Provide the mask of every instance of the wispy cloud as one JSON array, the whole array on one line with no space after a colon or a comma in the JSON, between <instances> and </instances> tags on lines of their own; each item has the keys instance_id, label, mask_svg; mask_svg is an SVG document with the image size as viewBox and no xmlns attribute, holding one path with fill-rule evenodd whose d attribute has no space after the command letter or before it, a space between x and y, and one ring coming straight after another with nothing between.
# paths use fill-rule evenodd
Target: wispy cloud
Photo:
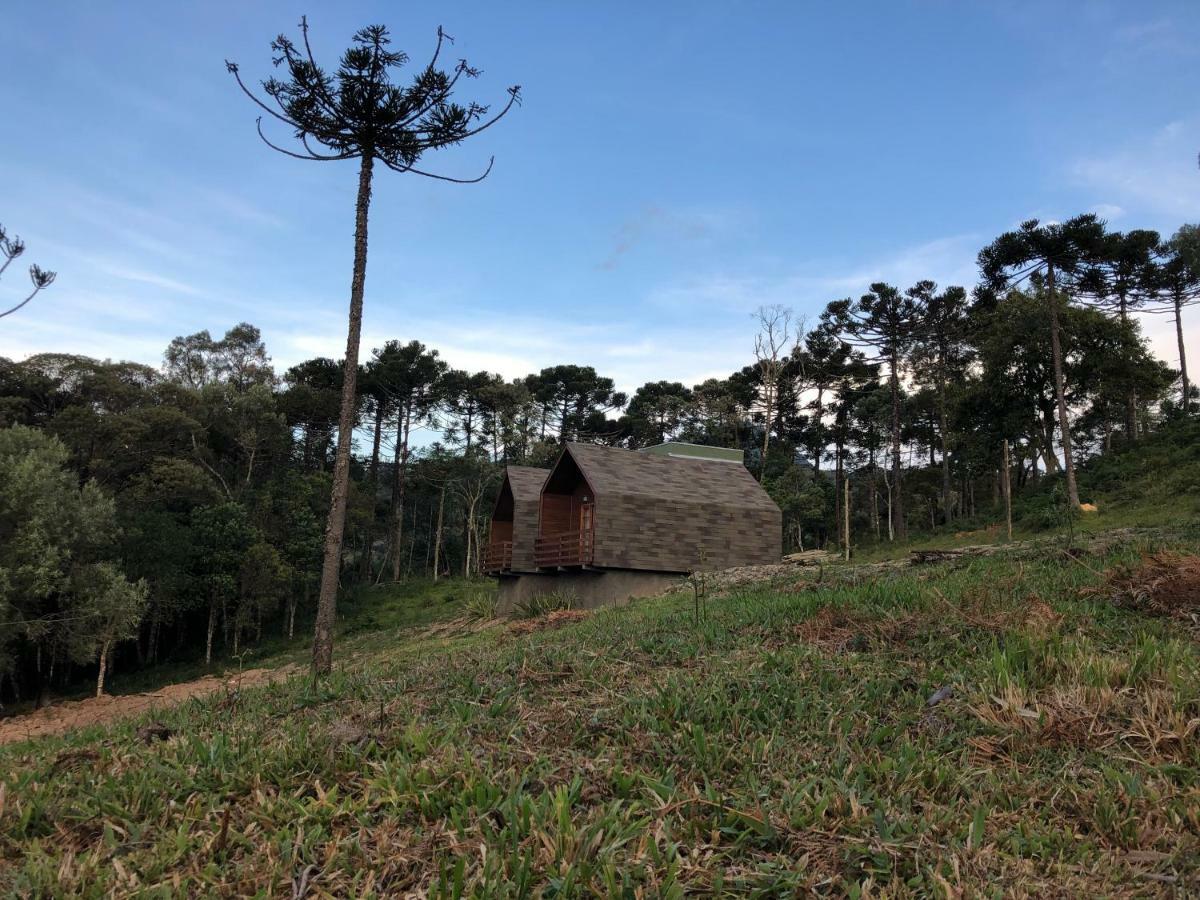
<instances>
[{"instance_id":1,"label":"wispy cloud","mask_svg":"<svg viewBox=\"0 0 1200 900\"><path fill-rule=\"evenodd\" d=\"M720 310L729 313L748 313L759 306L779 303L815 315L828 301L865 292L871 283L884 281L905 287L927 277L943 285L956 284L970 286L976 279L976 257L980 243L979 234L962 234L932 240L858 263L810 261L797 264L788 271L773 275L721 272L695 276L657 288L649 294L649 302L665 309L677 311Z\"/></svg>"},{"instance_id":2,"label":"wispy cloud","mask_svg":"<svg viewBox=\"0 0 1200 900\"><path fill-rule=\"evenodd\" d=\"M191 296L202 296L202 292L193 286L164 275L158 273L111 263L102 263L99 268L106 274L119 279L163 289Z\"/></svg>"},{"instance_id":3,"label":"wispy cloud","mask_svg":"<svg viewBox=\"0 0 1200 900\"><path fill-rule=\"evenodd\" d=\"M1165 56L1188 57L1195 56L1198 51L1187 27L1167 16L1131 23L1116 28L1113 33L1114 40L1103 57L1105 64L1110 68L1119 70L1144 60L1151 55L1160 59Z\"/></svg>"},{"instance_id":4,"label":"wispy cloud","mask_svg":"<svg viewBox=\"0 0 1200 900\"><path fill-rule=\"evenodd\" d=\"M713 237L729 226L736 216L728 212L716 211L667 209L655 204L650 204L628 218L618 228L611 248L607 255L596 267L609 272L617 268L625 256L644 243L653 240L666 240L674 242L695 242Z\"/></svg>"},{"instance_id":5,"label":"wispy cloud","mask_svg":"<svg viewBox=\"0 0 1200 900\"><path fill-rule=\"evenodd\" d=\"M259 207L234 194L229 193L223 190L199 186L196 190L197 198L225 217L232 217L249 224L279 229L286 227L287 223L283 218Z\"/></svg>"},{"instance_id":6,"label":"wispy cloud","mask_svg":"<svg viewBox=\"0 0 1200 900\"><path fill-rule=\"evenodd\" d=\"M1178 222L1195 217L1200 205L1200 173L1197 169L1197 152L1200 148L1200 119L1173 121L1157 130L1104 153L1099 153L1075 161L1068 169L1069 177L1078 184L1090 189L1103 198L1102 206L1112 206L1132 214L1173 219Z\"/></svg>"}]
</instances>

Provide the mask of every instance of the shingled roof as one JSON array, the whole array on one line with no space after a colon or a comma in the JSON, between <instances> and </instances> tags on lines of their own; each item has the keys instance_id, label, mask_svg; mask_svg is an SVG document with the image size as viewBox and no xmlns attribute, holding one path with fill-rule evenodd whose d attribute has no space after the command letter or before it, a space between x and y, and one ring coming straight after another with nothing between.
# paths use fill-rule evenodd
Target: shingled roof
<instances>
[{"instance_id":1,"label":"shingled roof","mask_svg":"<svg viewBox=\"0 0 1200 900\"><path fill-rule=\"evenodd\" d=\"M667 457L596 445L569 443L543 487L543 497L569 489L571 478L581 476L594 494L594 535L591 560L595 567L683 573L698 568L720 568L778 562L782 551L781 510L743 465L724 461Z\"/></svg>"},{"instance_id":2,"label":"shingled roof","mask_svg":"<svg viewBox=\"0 0 1200 900\"><path fill-rule=\"evenodd\" d=\"M541 489L549 473L548 469L525 466L508 465L505 470L515 500L521 500L530 499L537 500L540 495Z\"/></svg>"},{"instance_id":3,"label":"shingled roof","mask_svg":"<svg viewBox=\"0 0 1200 900\"><path fill-rule=\"evenodd\" d=\"M740 510L753 508L777 511L777 506L744 465L721 460L707 460L638 453L618 448L590 444L571 443L566 446L596 495L617 496L638 496L670 503L733 507Z\"/></svg>"}]
</instances>

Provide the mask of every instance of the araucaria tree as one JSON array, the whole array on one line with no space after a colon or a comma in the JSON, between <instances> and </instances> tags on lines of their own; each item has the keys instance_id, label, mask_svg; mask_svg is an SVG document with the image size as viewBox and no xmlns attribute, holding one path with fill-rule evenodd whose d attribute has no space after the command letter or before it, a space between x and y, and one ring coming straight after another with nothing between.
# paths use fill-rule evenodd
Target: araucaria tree
<instances>
[{"instance_id":1,"label":"araucaria tree","mask_svg":"<svg viewBox=\"0 0 1200 900\"><path fill-rule=\"evenodd\" d=\"M347 344L330 508L327 524L313 650L313 673L328 674L332 665L332 639L348 491L351 442L356 410L356 384L367 254L368 215L374 166L377 161L391 170L459 183L476 183L488 175L492 163L476 178L452 178L417 167L425 153L460 143L496 123L520 100L519 86L508 87L508 101L496 112L473 101L464 106L451 99L461 77L475 78L480 72L462 59L449 71L439 68L441 52L449 37L439 28L433 57L406 85L393 82L392 75L410 61L408 55L391 49L388 28L376 25L360 30L342 56L337 72L331 76L317 65L311 50L306 20L301 20L302 49L282 34L273 41L274 64L287 72L284 79L269 78L261 85L268 99L261 99L245 85L234 62L225 62L243 92L272 118L289 127L300 146L295 150L284 149L266 137L258 118L259 136L273 149L297 159L317 161L358 160L360 166L356 204L353 274L351 282Z\"/></svg>"},{"instance_id":2,"label":"araucaria tree","mask_svg":"<svg viewBox=\"0 0 1200 900\"><path fill-rule=\"evenodd\" d=\"M920 333L914 349L914 362L922 381L927 381L935 389L941 456L942 480L941 496L943 523L949 524L951 516L951 473L950 469L948 388L952 381L962 379L971 355L968 345L968 299L964 287L952 286L937 294L934 282L926 280L918 283L907 294L921 306L922 314Z\"/></svg>"},{"instance_id":3,"label":"araucaria tree","mask_svg":"<svg viewBox=\"0 0 1200 900\"><path fill-rule=\"evenodd\" d=\"M1191 409L1191 386L1188 375L1182 316L1183 307L1200 302L1200 225L1183 225L1166 244L1163 255L1152 276L1152 284L1160 304L1165 300L1165 306L1173 315L1178 345L1181 389L1181 409L1186 413ZM1161 304L1155 312L1164 308Z\"/></svg>"},{"instance_id":4,"label":"araucaria tree","mask_svg":"<svg viewBox=\"0 0 1200 900\"><path fill-rule=\"evenodd\" d=\"M1040 223L1036 218L1023 223L1019 230L1003 234L979 253L979 264L984 278L991 290L1002 291L1033 279L1045 302L1050 333L1054 383L1068 496L1071 507L1078 507L1080 502L1075 474L1070 423L1066 394L1060 320L1062 306L1071 302L1070 292L1076 280L1103 251L1104 225L1094 214L1085 214L1061 223Z\"/></svg>"},{"instance_id":5,"label":"araucaria tree","mask_svg":"<svg viewBox=\"0 0 1200 900\"><path fill-rule=\"evenodd\" d=\"M917 338L923 315L922 291L931 293L934 286L923 283L905 294L891 285L881 282L870 285L870 292L862 296L856 304L847 299L830 303L823 317L826 322L839 328L845 340L852 345L871 349L874 353L873 361L887 364L891 400L892 481L889 489L893 498L891 506L894 534L901 542L908 538L902 491L900 375Z\"/></svg>"},{"instance_id":6,"label":"araucaria tree","mask_svg":"<svg viewBox=\"0 0 1200 900\"><path fill-rule=\"evenodd\" d=\"M50 285L57 275L53 272L45 270L34 264L29 267L29 273L32 289L25 297L12 307L0 310L0 319L16 312L26 305L42 290ZM18 236L8 234L2 225L0 225L0 256L4 257L0 265L0 276L4 273L14 260L21 256L27 247Z\"/></svg>"}]
</instances>

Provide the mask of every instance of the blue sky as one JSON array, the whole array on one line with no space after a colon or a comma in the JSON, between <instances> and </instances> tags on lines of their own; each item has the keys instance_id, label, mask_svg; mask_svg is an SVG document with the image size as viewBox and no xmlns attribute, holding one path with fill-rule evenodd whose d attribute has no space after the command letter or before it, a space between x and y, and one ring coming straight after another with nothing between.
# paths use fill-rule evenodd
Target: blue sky
<instances>
[{"instance_id":1,"label":"blue sky","mask_svg":"<svg viewBox=\"0 0 1200 900\"><path fill-rule=\"evenodd\" d=\"M977 248L1025 218L1099 211L1115 228L1173 228L1200 219L1200 100L1200 3L1109 2L681 3L339 3L27 3L5 11L1 33L0 220L29 243L27 259L59 271L58 282L21 313L0 321L0 356L56 350L157 363L172 336L249 321L261 327L279 369L310 356L342 354L351 257L356 164L295 162L263 147L254 131L255 111L224 71L224 58L236 60L249 80L271 74L269 40L308 14L317 56L332 62L363 23L388 23L398 46L420 61L431 50L438 23L458 40L451 51L484 70L460 96L499 103L509 83L523 84L525 104L494 130L426 161L436 172L471 176L494 154L494 172L482 185L460 186L386 172L375 182L363 352L389 338L422 339L459 367L520 375L557 362L588 362L627 389L660 377L693 383L749 361L757 305L782 302L814 318L827 300L861 293L870 281L973 283ZM1176 360L1169 323L1158 318L1147 329L1164 358ZM0 284L0 300L15 296L24 283L11 269Z\"/></svg>"}]
</instances>

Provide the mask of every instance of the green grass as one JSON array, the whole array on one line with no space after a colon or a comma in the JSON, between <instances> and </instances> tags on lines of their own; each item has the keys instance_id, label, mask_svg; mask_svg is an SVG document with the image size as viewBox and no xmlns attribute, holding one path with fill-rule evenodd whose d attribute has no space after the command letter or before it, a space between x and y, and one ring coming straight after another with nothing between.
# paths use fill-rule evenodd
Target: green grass
<instances>
[{"instance_id":1,"label":"green grass","mask_svg":"<svg viewBox=\"0 0 1200 900\"><path fill-rule=\"evenodd\" d=\"M0 889L27 895L288 895L303 882L312 896L681 896L687 893L776 896L807 892L856 896L1146 895L1200 890L1200 650L1187 625L1120 608L1093 591L1107 567L1136 561L1146 546L1125 545L1084 559L998 557L902 571L868 580L852 568L825 568L820 584L800 580L709 599L707 619L694 624L691 596L683 593L600 613L565 627L518 636L502 626L474 633L413 636L421 609L391 612L341 643L338 672L318 685L303 677L232 695L216 695L158 714L174 736L146 747L131 722L103 731L0 749ZM1200 534L1154 540L1196 552ZM950 697L930 709L926 698L946 685Z\"/></svg>"},{"instance_id":2,"label":"green grass","mask_svg":"<svg viewBox=\"0 0 1200 900\"><path fill-rule=\"evenodd\" d=\"M494 595L496 586L491 580L453 578L436 581L426 578L413 578L402 582L358 587L338 601L338 636L350 648L384 646L399 632L421 627L463 615L473 598ZM260 644L249 644L237 657L218 653L212 666L206 666L201 656L130 671L119 670L110 674L106 688L107 693L116 695L152 691L168 684L192 680L214 672L246 670L254 668L277 668L290 664L307 666L311 652L311 621L297 620L293 640L272 632L265 633ZM87 698L94 692L94 679L84 679L68 690L55 693L55 700Z\"/></svg>"},{"instance_id":3,"label":"green grass","mask_svg":"<svg viewBox=\"0 0 1200 900\"><path fill-rule=\"evenodd\" d=\"M1098 456L1081 466L1077 472L1081 502L1095 504L1098 511L1081 515L1074 523L1075 535L1095 535L1118 529L1156 529L1200 524L1200 418L1173 424L1141 439L1136 445ZM911 550L950 549L1003 542L1005 538L1003 507L983 511L971 520L933 531L915 530L907 543L875 542L872 535L862 530L853 538L855 561L876 561L904 556ZM1043 477L1014 496L1014 541L1066 539L1067 532L1062 497L1054 493L1062 477Z\"/></svg>"}]
</instances>

